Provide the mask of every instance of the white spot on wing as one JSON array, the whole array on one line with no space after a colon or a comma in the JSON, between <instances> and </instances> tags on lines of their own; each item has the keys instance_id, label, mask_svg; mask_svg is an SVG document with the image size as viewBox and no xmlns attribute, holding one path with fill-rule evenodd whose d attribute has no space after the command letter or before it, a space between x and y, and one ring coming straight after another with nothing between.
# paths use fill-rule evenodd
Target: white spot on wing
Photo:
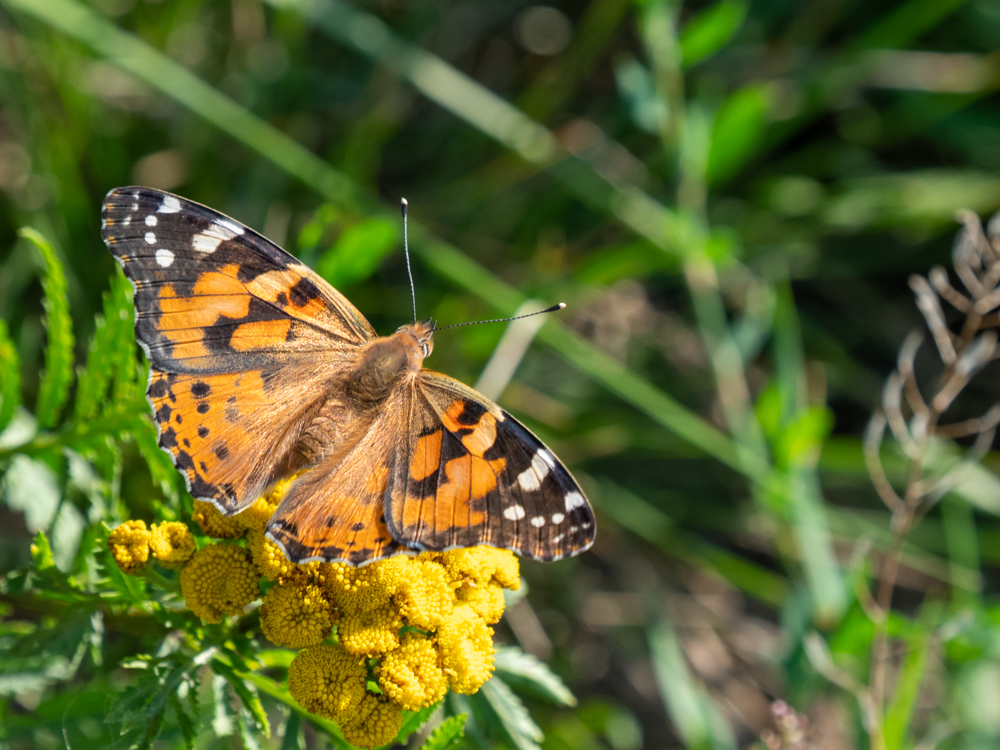
<instances>
[{"instance_id":1,"label":"white spot on wing","mask_svg":"<svg viewBox=\"0 0 1000 750\"><path fill-rule=\"evenodd\" d=\"M153 227L157 225L158 221L156 216L152 214L145 216L145 224L148 226Z\"/></svg>"},{"instance_id":2,"label":"white spot on wing","mask_svg":"<svg viewBox=\"0 0 1000 750\"><path fill-rule=\"evenodd\" d=\"M525 509L520 505L512 505L504 510L502 514L507 520L519 520L525 517Z\"/></svg>"},{"instance_id":3,"label":"white spot on wing","mask_svg":"<svg viewBox=\"0 0 1000 750\"><path fill-rule=\"evenodd\" d=\"M175 258L174 253L168 249L163 248L156 250L155 259L158 265L165 268L170 266L173 262Z\"/></svg>"},{"instance_id":4,"label":"white spot on wing","mask_svg":"<svg viewBox=\"0 0 1000 750\"><path fill-rule=\"evenodd\" d=\"M551 520L553 524L559 524L565 519L565 515L561 513L556 513L552 515Z\"/></svg>"},{"instance_id":5,"label":"white spot on wing","mask_svg":"<svg viewBox=\"0 0 1000 750\"><path fill-rule=\"evenodd\" d=\"M532 459L530 467L518 475L518 482L521 488L525 491L534 491L539 489L543 480L547 475L550 469L549 458L546 457L547 451L541 449L535 453Z\"/></svg>"},{"instance_id":6,"label":"white spot on wing","mask_svg":"<svg viewBox=\"0 0 1000 750\"><path fill-rule=\"evenodd\" d=\"M547 522L543 516L535 516L530 521L531 525L537 528L541 527Z\"/></svg>"},{"instance_id":7,"label":"white spot on wing","mask_svg":"<svg viewBox=\"0 0 1000 750\"><path fill-rule=\"evenodd\" d=\"M537 451L535 458L540 457L543 462L553 469L556 469L556 462L554 456L546 449L542 448ZM533 463L534 465L534 458Z\"/></svg>"},{"instance_id":8,"label":"white spot on wing","mask_svg":"<svg viewBox=\"0 0 1000 750\"><path fill-rule=\"evenodd\" d=\"M152 232L147 232L145 235L145 242L151 245L156 243L156 235Z\"/></svg>"},{"instance_id":9,"label":"white spot on wing","mask_svg":"<svg viewBox=\"0 0 1000 750\"><path fill-rule=\"evenodd\" d=\"M579 492L574 491L566 494L565 497L565 508L567 512L571 511L576 508L585 506L585 501L583 497Z\"/></svg>"},{"instance_id":10,"label":"white spot on wing","mask_svg":"<svg viewBox=\"0 0 1000 750\"><path fill-rule=\"evenodd\" d=\"M195 235L192 243L195 250L204 253L213 253L223 241L226 241L243 232L242 228L228 221L221 220L215 222L202 233Z\"/></svg>"},{"instance_id":11,"label":"white spot on wing","mask_svg":"<svg viewBox=\"0 0 1000 750\"><path fill-rule=\"evenodd\" d=\"M168 195L164 197L163 201L157 211L159 213L175 213L179 212L181 208L179 200L174 196Z\"/></svg>"},{"instance_id":12,"label":"white spot on wing","mask_svg":"<svg viewBox=\"0 0 1000 750\"><path fill-rule=\"evenodd\" d=\"M121 223L124 225L128 225L131 221L131 217L130 216L126 216L122 221Z\"/></svg>"}]
</instances>

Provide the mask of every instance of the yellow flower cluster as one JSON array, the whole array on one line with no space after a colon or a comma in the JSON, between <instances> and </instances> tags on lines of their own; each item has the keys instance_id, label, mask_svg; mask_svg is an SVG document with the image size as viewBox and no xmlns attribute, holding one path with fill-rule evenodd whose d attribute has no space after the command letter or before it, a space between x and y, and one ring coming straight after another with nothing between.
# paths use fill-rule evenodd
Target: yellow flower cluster
<instances>
[{"instance_id":1,"label":"yellow flower cluster","mask_svg":"<svg viewBox=\"0 0 1000 750\"><path fill-rule=\"evenodd\" d=\"M338 722L347 741L362 748L389 744L401 728L402 710L415 711L440 701L448 690L471 695L492 676L495 651L492 626L504 612L504 588L516 590L520 586L518 559L510 552L484 547L398 556L358 568L338 563L292 564L265 534L266 526L290 482L284 482L237 516L226 518L209 503L196 502L193 518L209 537L243 541L211 543L195 553L195 542L184 524L166 523L147 530L143 521L129 522L112 531L108 544L118 565L127 572L142 572L151 554L166 567L180 567L181 592L190 610L206 622L219 623L224 615L238 615L259 596L262 581L272 582L259 609L262 634L275 645L300 650L288 669L289 692L306 710ZM373 680L379 689L366 689Z\"/></svg>"},{"instance_id":2,"label":"yellow flower cluster","mask_svg":"<svg viewBox=\"0 0 1000 750\"><path fill-rule=\"evenodd\" d=\"M115 562L124 573L131 575L140 575L149 564L150 554L165 568L182 568L195 553L195 539L185 524L178 522L167 522L154 525L147 530L145 522L141 520L126 521L114 529L108 536L108 547Z\"/></svg>"}]
</instances>

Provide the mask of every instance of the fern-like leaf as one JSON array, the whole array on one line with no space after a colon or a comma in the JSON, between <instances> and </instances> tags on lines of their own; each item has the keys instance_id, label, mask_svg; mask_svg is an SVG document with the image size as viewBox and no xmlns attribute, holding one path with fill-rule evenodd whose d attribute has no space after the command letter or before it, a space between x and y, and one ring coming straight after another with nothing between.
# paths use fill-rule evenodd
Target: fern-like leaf
<instances>
[{"instance_id":1,"label":"fern-like leaf","mask_svg":"<svg viewBox=\"0 0 1000 750\"><path fill-rule=\"evenodd\" d=\"M452 750L457 747L459 741L464 735L464 727L468 715L464 713L447 719L435 729L422 746L421 750Z\"/></svg>"},{"instance_id":2,"label":"fern-like leaf","mask_svg":"<svg viewBox=\"0 0 1000 750\"><path fill-rule=\"evenodd\" d=\"M577 705L577 700L557 675L538 659L516 647L504 647L497 650L495 661L497 673L503 676L505 681L519 688L523 688L554 703L569 707Z\"/></svg>"},{"instance_id":3,"label":"fern-like leaf","mask_svg":"<svg viewBox=\"0 0 1000 750\"><path fill-rule=\"evenodd\" d=\"M507 684L498 677L494 677L484 684L474 699L482 698L495 715L512 745L519 750L540 750L538 743L544 739L544 734L533 720L523 703Z\"/></svg>"},{"instance_id":4,"label":"fern-like leaf","mask_svg":"<svg viewBox=\"0 0 1000 750\"><path fill-rule=\"evenodd\" d=\"M44 369L41 376L36 411L39 426L44 429L54 426L67 399L73 375L73 353L74 341L64 269L52 245L38 232L31 228L21 228L20 235L31 242L39 252L44 264L42 283L44 293L45 323L47 338Z\"/></svg>"}]
</instances>

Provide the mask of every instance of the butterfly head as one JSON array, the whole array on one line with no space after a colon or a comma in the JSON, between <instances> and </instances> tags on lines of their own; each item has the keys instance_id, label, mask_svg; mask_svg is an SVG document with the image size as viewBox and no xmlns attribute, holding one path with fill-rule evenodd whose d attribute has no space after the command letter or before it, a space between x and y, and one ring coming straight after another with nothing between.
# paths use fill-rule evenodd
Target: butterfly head
<instances>
[{"instance_id":1,"label":"butterfly head","mask_svg":"<svg viewBox=\"0 0 1000 750\"><path fill-rule=\"evenodd\" d=\"M401 334L419 350L422 358L427 358L433 350L433 338L435 321L432 318L427 320L402 326L397 330L397 334Z\"/></svg>"}]
</instances>

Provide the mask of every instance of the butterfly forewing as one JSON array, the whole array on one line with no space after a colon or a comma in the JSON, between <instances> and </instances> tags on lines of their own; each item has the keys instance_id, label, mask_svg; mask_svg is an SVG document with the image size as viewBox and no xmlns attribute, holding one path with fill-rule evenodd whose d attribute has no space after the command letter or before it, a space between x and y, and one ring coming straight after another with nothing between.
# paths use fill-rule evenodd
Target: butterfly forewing
<instances>
[{"instance_id":1,"label":"butterfly forewing","mask_svg":"<svg viewBox=\"0 0 1000 750\"><path fill-rule=\"evenodd\" d=\"M251 502L280 474L302 459L291 453L308 430L311 420L327 406L329 385L356 347L375 336L369 324L345 298L292 256L243 225L199 204L151 188L122 188L109 192L103 207L103 232L106 243L135 287L136 335L152 363L147 393L159 430L159 443L183 475L193 496L215 503L225 513L237 512Z\"/></svg>"},{"instance_id":2,"label":"butterfly forewing","mask_svg":"<svg viewBox=\"0 0 1000 750\"><path fill-rule=\"evenodd\" d=\"M257 368L308 352L353 348L376 336L370 325L348 300L295 258L246 226L200 204L150 188L122 188L111 191L104 201L102 233L106 243L135 287L136 333L154 366L167 372L220 373Z\"/></svg>"},{"instance_id":3,"label":"butterfly forewing","mask_svg":"<svg viewBox=\"0 0 1000 750\"><path fill-rule=\"evenodd\" d=\"M515 419L474 390L447 376L424 370L418 377L404 456L397 459L394 480L389 493L387 523L396 540L421 549L439 550L484 544L504 548L535 559L554 560L583 551L593 543L595 528L593 513L577 483L546 446Z\"/></svg>"}]
</instances>

